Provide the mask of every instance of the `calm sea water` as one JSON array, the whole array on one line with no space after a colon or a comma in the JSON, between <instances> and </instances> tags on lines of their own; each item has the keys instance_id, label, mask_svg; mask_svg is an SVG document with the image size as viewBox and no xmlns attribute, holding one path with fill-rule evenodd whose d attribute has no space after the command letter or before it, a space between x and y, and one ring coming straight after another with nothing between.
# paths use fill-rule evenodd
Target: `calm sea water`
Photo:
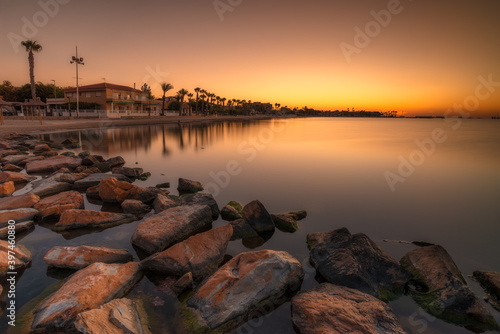
<instances>
[{"instance_id":1,"label":"calm sea water","mask_svg":"<svg viewBox=\"0 0 500 334\"><path fill-rule=\"evenodd\" d=\"M307 290L317 285L314 270L308 264L306 234L346 227L353 233L364 232L397 260L415 246L394 241L424 241L439 244L446 248L466 277L476 270L500 271L500 120L457 120L452 123L436 119L387 119L312 118L240 122L201 123L100 129L44 135L43 138L60 142L69 137L81 140L83 148L106 157L121 155L130 167L141 167L153 175L149 180L134 182L142 187L170 181L174 195L178 177L200 180L216 198L221 208L232 199L245 203L258 198L272 214L295 210L307 210L309 216L299 223L301 229L293 234L276 231L269 240L231 241L227 253L233 256L244 251L264 249L286 250L303 263L307 274L301 289ZM23 273L18 283L17 306L24 305L61 278L47 271L43 256L52 246L96 245L128 249L132 254L136 254L130 243L130 238L138 222L91 234L77 235L61 235L39 226L19 242L33 252L33 266ZM154 305L151 316L158 332L175 333L180 306L176 299L165 291L154 277L146 277L131 291L131 296L144 299L147 305ZM408 333L469 333L465 329L434 319L427 315L407 296L390 303ZM294 333L290 318L290 304L286 303L268 315L252 321L239 329L240 333ZM468 278L470 286L482 299L484 293L477 283ZM86 209L101 210L100 206L86 202ZM500 313L487 306L499 322ZM5 330L6 319L4 314L0 329ZM213 226L226 224L220 219Z\"/></svg>"}]
</instances>

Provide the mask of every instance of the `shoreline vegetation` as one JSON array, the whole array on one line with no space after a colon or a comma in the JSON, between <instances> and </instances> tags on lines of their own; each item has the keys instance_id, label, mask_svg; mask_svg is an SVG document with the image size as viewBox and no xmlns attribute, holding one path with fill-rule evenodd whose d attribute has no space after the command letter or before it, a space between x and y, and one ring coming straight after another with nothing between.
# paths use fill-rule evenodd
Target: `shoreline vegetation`
<instances>
[{"instance_id":1,"label":"shoreline vegetation","mask_svg":"<svg viewBox=\"0 0 500 334\"><path fill-rule=\"evenodd\" d=\"M178 330L199 333L224 333L241 326L252 329L254 319L266 315L290 300L292 307L291 323L300 332L309 332L312 324L328 332L347 327L358 332L376 332L382 327L386 332L405 333L403 326L387 303L407 294L428 313L447 322L478 332L500 329L485 303L467 286L467 280L446 250L442 246L419 242L399 262L363 233L351 234L347 228L307 234L310 264L315 268L319 285L310 290L301 289L306 274L300 262L286 251L265 249L229 255L226 251L229 241L241 240L254 248L265 244L277 230L293 234L300 226L297 222L308 217L305 211L270 214L262 203L256 199L245 205L232 200L220 210L215 198L197 181L179 178L176 195L170 194L170 184L159 184L154 187L142 187L138 181L152 176L141 168L126 167L126 161L120 156L106 158L81 150L77 141L68 139L61 142L47 141L30 134L11 133L0 138L1 169L0 174L0 220L4 240L0 240L0 253L5 259L12 233L16 241L15 267L18 280L31 265L31 251L22 246L22 238L36 229L45 228L70 239L88 233L96 233L121 224L139 223L129 237L139 261L126 250L86 245L65 248L55 243L43 259L51 270L67 270L63 280L56 291L20 309L17 315L23 332L41 331L98 332L103 328L124 327L135 333L159 333L153 313L144 312L142 295L126 296L145 275L153 284L177 297L179 303ZM497 309L500 298L500 273L475 271L474 275L490 295L491 305ZM93 204L118 206L119 211L92 211L85 207L84 195ZM29 184L33 187L28 193L12 195ZM220 217L225 221L224 225L214 228L211 223ZM8 319L16 319L16 313L5 307ZM4 280L9 270L6 265L0 274ZM2 284L6 292L9 285Z\"/></svg>"}]
</instances>

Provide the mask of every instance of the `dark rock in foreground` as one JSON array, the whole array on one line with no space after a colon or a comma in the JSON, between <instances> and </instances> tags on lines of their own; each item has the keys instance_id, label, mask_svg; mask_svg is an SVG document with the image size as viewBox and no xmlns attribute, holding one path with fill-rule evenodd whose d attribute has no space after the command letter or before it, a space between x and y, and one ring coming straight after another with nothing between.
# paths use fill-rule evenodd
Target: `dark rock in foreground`
<instances>
[{"instance_id":1,"label":"dark rock in foreground","mask_svg":"<svg viewBox=\"0 0 500 334\"><path fill-rule=\"evenodd\" d=\"M205 190L204 189L200 182L182 178L179 178L178 182L178 186L177 189L180 194L192 193L196 193L200 191Z\"/></svg>"},{"instance_id":2,"label":"dark rock in foreground","mask_svg":"<svg viewBox=\"0 0 500 334\"><path fill-rule=\"evenodd\" d=\"M91 264L96 262L109 263L124 263L132 261L133 257L127 250L121 249L113 249L101 247L84 246L70 247L57 246L50 249L44 257L44 261L48 264L49 267L78 270L86 267Z\"/></svg>"},{"instance_id":3,"label":"dark rock in foreground","mask_svg":"<svg viewBox=\"0 0 500 334\"><path fill-rule=\"evenodd\" d=\"M200 285L194 294L187 300L188 312L192 312L197 317L199 327L207 326L211 329L220 329L224 331L232 328L245 321L252 316L252 312L266 305L265 309L269 312L288 300L289 294L297 292L300 288L304 274L301 264L296 259L286 252L266 250L251 252L239 254L224 265Z\"/></svg>"},{"instance_id":4,"label":"dark rock in foreground","mask_svg":"<svg viewBox=\"0 0 500 334\"><path fill-rule=\"evenodd\" d=\"M81 228L88 228L109 227L131 222L136 219L134 215L97 211L72 209L73 210L67 210L62 213L58 222L52 228L53 230L58 231Z\"/></svg>"},{"instance_id":5,"label":"dark rock in foreground","mask_svg":"<svg viewBox=\"0 0 500 334\"><path fill-rule=\"evenodd\" d=\"M464 277L449 254L443 247L436 245L415 249L407 253L400 261L402 266L412 274L416 288L411 291L412 298L421 305L424 310L437 317L466 327L474 331L482 331L499 329L495 320L482 303L467 286Z\"/></svg>"},{"instance_id":6,"label":"dark rock in foreground","mask_svg":"<svg viewBox=\"0 0 500 334\"><path fill-rule=\"evenodd\" d=\"M182 205L205 205L209 206L212 212L212 219L215 220L219 217L219 210L218 205L214 198L212 194L206 193L194 193L196 194L191 194L180 197Z\"/></svg>"},{"instance_id":7,"label":"dark rock in foreground","mask_svg":"<svg viewBox=\"0 0 500 334\"><path fill-rule=\"evenodd\" d=\"M273 221L269 213L261 202L257 200L254 200L243 207L242 214L243 219L259 234L267 232L272 232L275 228Z\"/></svg>"},{"instance_id":8,"label":"dark rock in foreground","mask_svg":"<svg viewBox=\"0 0 500 334\"><path fill-rule=\"evenodd\" d=\"M103 333L110 334L150 334L147 324L147 319L144 318L144 311L141 315L138 310L138 305L132 300L124 298L120 299L115 299L103 305L98 308L83 312L78 315L75 322L75 326L78 331L82 333L93 334Z\"/></svg>"},{"instance_id":9,"label":"dark rock in foreground","mask_svg":"<svg viewBox=\"0 0 500 334\"><path fill-rule=\"evenodd\" d=\"M43 329L47 330L62 329L70 329L77 315L84 311L96 308L110 301L115 298L123 296L142 276L139 263L134 262L130 262L125 264L113 264L95 263L85 268L78 271L69 278L60 289L51 296L36 309L34 313L34 319L32 325L32 329Z\"/></svg>"},{"instance_id":10,"label":"dark rock in foreground","mask_svg":"<svg viewBox=\"0 0 500 334\"><path fill-rule=\"evenodd\" d=\"M142 261L143 268L149 270L171 276L175 276L179 277L191 272L195 280L208 275L217 269L223 260L228 244L233 232L231 225L226 225L201 233L191 236L186 240L176 244L162 252L154 255Z\"/></svg>"},{"instance_id":11,"label":"dark rock in foreground","mask_svg":"<svg viewBox=\"0 0 500 334\"><path fill-rule=\"evenodd\" d=\"M474 277L489 294L490 295L489 302L494 308L500 312L500 273L496 272L488 271L475 271L473 274Z\"/></svg>"},{"instance_id":12,"label":"dark rock in foreground","mask_svg":"<svg viewBox=\"0 0 500 334\"><path fill-rule=\"evenodd\" d=\"M188 272L182 276L176 281L172 284L171 288L174 293L179 296L180 295L184 292L193 288L193 277L191 272Z\"/></svg>"},{"instance_id":13,"label":"dark rock in foreground","mask_svg":"<svg viewBox=\"0 0 500 334\"><path fill-rule=\"evenodd\" d=\"M210 226L212 222L212 211L207 205L193 205L191 206L183 206L171 208L148 218L139 224L132 237L132 243L137 247L149 253L153 253L161 251L187 238L199 230Z\"/></svg>"},{"instance_id":14,"label":"dark rock in foreground","mask_svg":"<svg viewBox=\"0 0 500 334\"><path fill-rule=\"evenodd\" d=\"M390 300L402 293L409 276L399 265L398 263L369 238L364 234L351 234L345 227L334 231L309 234L307 238L310 251L310 259L312 264L317 270L328 282L360 290L383 300Z\"/></svg>"},{"instance_id":15,"label":"dark rock in foreground","mask_svg":"<svg viewBox=\"0 0 500 334\"><path fill-rule=\"evenodd\" d=\"M357 290L328 283L324 283L309 291L298 294L292 299L292 319L294 327L300 334L345 333L405 333L391 309L387 304L372 296Z\"/></svg>"},{"instance_id":16,"label":"dark rock in foreground","mask_svg":"<svg viewBox=\"0 0 500 334\"><path fill-rule=\"evenodd\" d=\"M159 213L168 209L174 207L180 206L182 203L180 198L176 196L169 195L165 195L161 193L157 194L155 199L153 202L153 207L155 211L155 213Z\"/></svg>"}]
</instances>

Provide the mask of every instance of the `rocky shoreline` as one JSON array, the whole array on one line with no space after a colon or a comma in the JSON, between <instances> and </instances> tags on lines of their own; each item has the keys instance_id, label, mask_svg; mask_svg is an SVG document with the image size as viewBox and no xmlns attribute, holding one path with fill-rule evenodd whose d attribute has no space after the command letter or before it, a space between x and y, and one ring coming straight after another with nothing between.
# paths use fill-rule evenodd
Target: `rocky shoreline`
<instances>
[{"instance_id":1,"label":"rocky shoreline","mask_svg":"<svg viewBox=\"0 0 500 334\"><path fill-rule=\"evenodd\" d=\"M271 237L277 227L282 232L293 233L300 227L298 221L307 218L307 212L303 211L270 214L258 199L246 204L231 201L221 209L211 194L205 193L201 184L193 180L179 179L176 196L169 193L169 184L160 184L155 187L142 187L133 182L151 176L139 168L124 167L126 163L122 157L103 158L90 152L74 153L80 147L70 139L60 143L40 140L31 135L14 133L0 138L0 275L2 300L6 298L10 237L15 234L16 240L38 228L47 228L68 238L83 233L98 232L118 225L139 222L129 239L140 260L134 262L134 256L126 250L82 245L71 247L53 245L43 258L50 269L72 270L72 274L61 282L56 291L45 297L23 316L26 320L22 331L35 333L52 332L101 333L104 329L110 333L151 333L148 318L141 301L128 298L127 293L146 275L151 274L171 280L167 288L180 300L182 329L187 332L202 333L225 333L290 301L293 326L298 333L382 333L405 333L404 329L387 303L405 294L411 296L428 314L476 332L500 329L495 319L482 300L476 297L451 257L442 246L426 244L409 252L398 262L385 252L365 234L352 234L345 228L309 234L306 241L310 251L310 261L322 283L311 290L300 291L305 274L301 263L289 253L277 250L263 250L244 252L232 257L226 253L229 242L239 239L260 246ZM489 294L489 303L498 310L500 297L500 273L478 271L473 274ZM31 253L21 244L16 244L14 269L21 275L31 264ZM119 212L92 211L85 208L85 197L90 203L111 205L120 208ZM228 223L214 229L212 223L220 217ZM13 196L14 192L28 186L32 188L26 193Z\"/></svg>"}]
</instances>

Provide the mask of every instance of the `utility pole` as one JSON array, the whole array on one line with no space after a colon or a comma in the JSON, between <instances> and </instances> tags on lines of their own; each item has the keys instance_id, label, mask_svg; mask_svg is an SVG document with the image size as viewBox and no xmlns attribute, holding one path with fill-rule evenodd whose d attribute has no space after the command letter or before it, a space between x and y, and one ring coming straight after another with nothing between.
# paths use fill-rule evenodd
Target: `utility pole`
<instances>
[{"instance_id":1,"label":"utility pole","mask_svg":"<svg viewBox=\"0 0 500 334\"><path fill-rule=\"evenodd\" d=\"M78 70L78 65L84 65L83 60L84 59L80 57L79 59L78 54L77 45L76 47L76 55L71 58L73 59L69 62L72 64L75 63L76 65L76 104L77 118L79 118L79 97Z\"/></svg>"}]
</instances>

